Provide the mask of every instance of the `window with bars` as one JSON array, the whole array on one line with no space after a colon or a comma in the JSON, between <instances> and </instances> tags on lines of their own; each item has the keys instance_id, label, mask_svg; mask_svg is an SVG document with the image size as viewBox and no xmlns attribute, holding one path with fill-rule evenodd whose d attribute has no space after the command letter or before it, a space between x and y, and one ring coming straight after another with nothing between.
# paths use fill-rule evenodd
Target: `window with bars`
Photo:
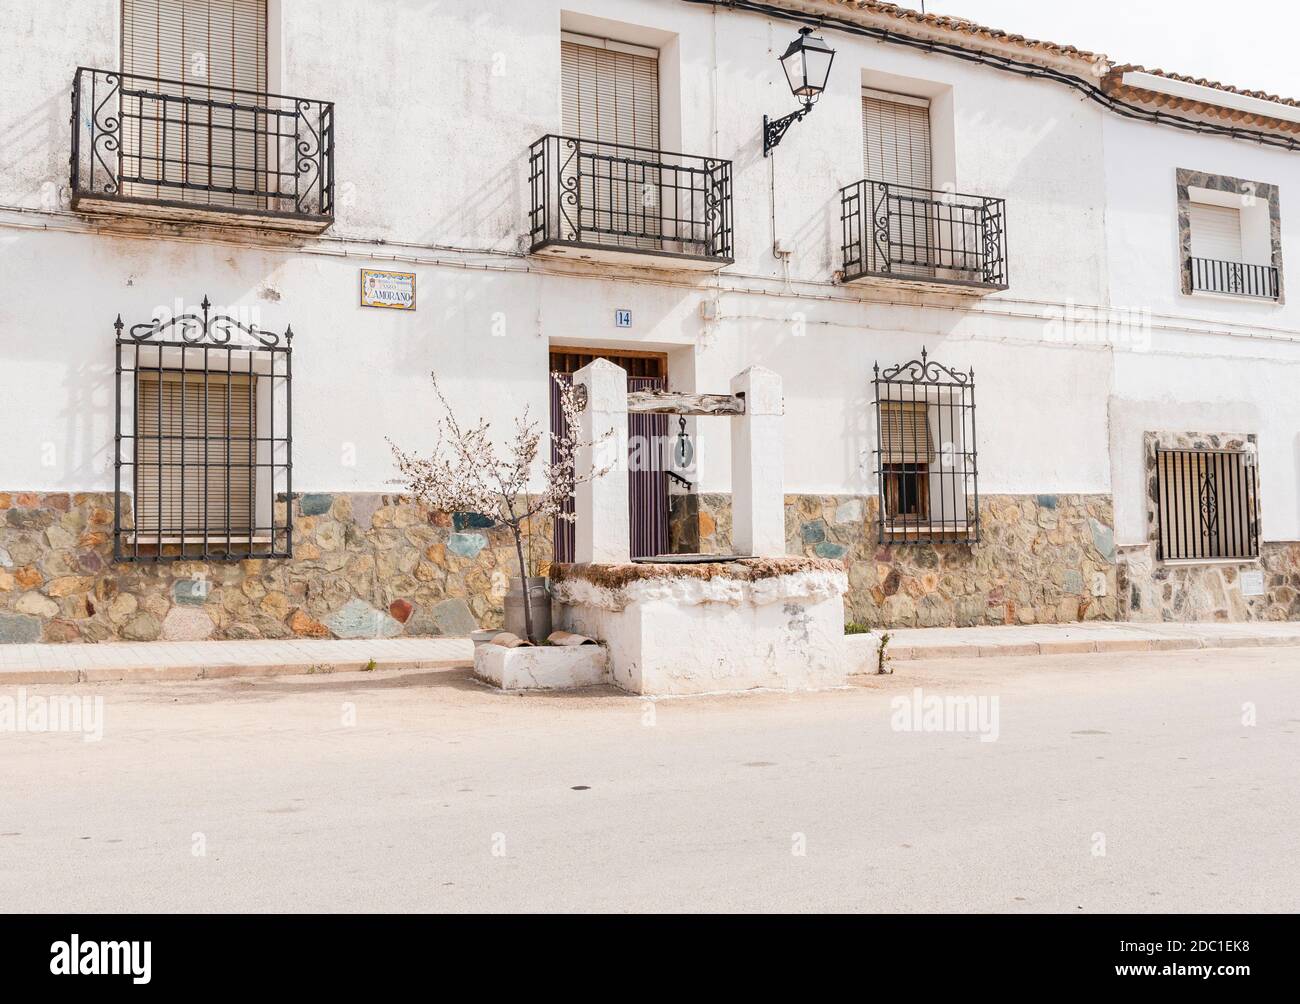
<instances>
[{"instance_id":1,"label":"window with bars","mask_svg":"<svg viewBox=\"0 0 1300 1004\"><path fill-rule=\"evenodd\" d=\"M1231 450L1169 449L1158 448L1156 454L1158 557L1162 560L1252 559L1259 556L1256 476L1253 453Z\"/></svg>"},{"instance_id":2,"label":"window with bars","mask_svg":"<svg viewBox=\"0 0 1300 1004\"><path fill-rule=\"evenodd\" d=\"M920 358L884 370L875 365L874 396L877 438L874 454L879 495L878 528L881 543L938 542L974 542L979 540L979 510L976 453L973 370L961 373L930 359L923 348Z\"/></svg>"},{"instance_id":3,"label":"window with bars","mask_svg":"<svg viewBox=\"0 0 1300 1004\"><path fill-rule=\"evenodd\" d=\"M114 545L117 560L236 559L247 557L288 557L292 555L291 368L291 329L280 336L221 313L214 314L206 297L199 310L133 325L127 330L120 317L115 324L117 439Z\"/></svg>"}]
</instances>

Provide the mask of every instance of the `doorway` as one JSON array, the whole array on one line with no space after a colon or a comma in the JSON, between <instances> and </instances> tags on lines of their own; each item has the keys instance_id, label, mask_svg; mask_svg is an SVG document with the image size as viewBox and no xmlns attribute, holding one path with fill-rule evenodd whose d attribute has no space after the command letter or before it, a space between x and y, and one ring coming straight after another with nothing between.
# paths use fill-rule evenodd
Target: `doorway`
<instances>
[{"instance_id":1,"label":"doorway","mask_svg":"<svg viewBox=\"0 0 1300 1004\"><path fill-rule=\"evenodd\" d=\"M630 550L632 558L658 555L668 552L668 482L663 453L668 427L666 414L630 414L628 419ZM550 371L552 375L550 391L551 432L561 435L566 431L555 374L567 383L576 371L596 359L605 359L627 370L629 391L667 389L667 353L553 346L550 351ZM575 527L569 520L556 519L553 529L554 561L571 563L574 559ZM574 499L571 493L565 507L566 512L573 512Z\"/></svg>"}]
</instances>

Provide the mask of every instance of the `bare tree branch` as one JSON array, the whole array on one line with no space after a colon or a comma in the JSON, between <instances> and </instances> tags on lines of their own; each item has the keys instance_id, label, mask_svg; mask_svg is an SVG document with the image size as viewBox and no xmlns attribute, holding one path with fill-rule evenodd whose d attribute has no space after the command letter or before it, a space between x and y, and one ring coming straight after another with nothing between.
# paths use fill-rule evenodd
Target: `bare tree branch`
<instances>
[{"instance_id":1,"label":"bare tree branch","mask_svg":"<svg viewBox=\"0 0 1300 1004\"><path fill-rule=\"evenodd\" d=\"M485 515L512 530L524 588L527 631L532 637L532 617L526 584L528 573L524 556L523 535L535 529L535 521L546 518L574 520L574 514L563 511L577 484L601 477L614 468L612 463L578 476L576 465L578 451L602 444L616 434L612 428L590 443L580 437L580 415L573 388L556 374L565 429L563 434L543 433L526 408L515 421L514 436L500 448L491 437L490 424L481 418L473 426L461 427L434 374L430 375L442 413L435 426L433 449L426 456L404 451L388 438L400 476L393 481L403 486L405 492L429 508L449 513L470 512ZM545 440L550 447L551 460L541 464L539 489L529 485Z\"/></svg>"}]
</instances>

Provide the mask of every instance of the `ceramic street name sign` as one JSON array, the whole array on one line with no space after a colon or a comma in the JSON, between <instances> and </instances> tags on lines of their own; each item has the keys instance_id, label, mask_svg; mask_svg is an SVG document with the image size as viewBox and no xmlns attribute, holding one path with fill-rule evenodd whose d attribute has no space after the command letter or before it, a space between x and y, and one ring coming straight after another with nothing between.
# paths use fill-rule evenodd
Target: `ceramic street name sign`
<instances>
[{"instance_id":1,"label":"ceramic street name sign","mask_svg":"<svg viewBox=\"0 0 1300 1004\"><path fill-rule=\"evenodd\" d=\"M416 277L414 273L407 273L362 269L360 279L361 306L406 310L414 310L416 306Z\"/></svg>"}]
</instances>

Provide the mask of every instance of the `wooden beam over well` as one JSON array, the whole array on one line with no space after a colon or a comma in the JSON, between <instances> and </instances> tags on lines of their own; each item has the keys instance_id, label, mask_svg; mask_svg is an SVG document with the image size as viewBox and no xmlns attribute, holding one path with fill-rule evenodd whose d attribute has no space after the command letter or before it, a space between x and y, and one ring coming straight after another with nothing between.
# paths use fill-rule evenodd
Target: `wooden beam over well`
<instances>
[{"instance_id":1,"label":"wooden beam over well","mask_svg":"<svg viewBox=\"0 0 1300 1004\"><path fill-rule=\"evenodd\" d=\"M628 413L662 413L699 416L720 415L743 415L746 409L743 396L727 394L692 394L679 392L646 390L628 392Z\"/></svg>"}]
</instances>

